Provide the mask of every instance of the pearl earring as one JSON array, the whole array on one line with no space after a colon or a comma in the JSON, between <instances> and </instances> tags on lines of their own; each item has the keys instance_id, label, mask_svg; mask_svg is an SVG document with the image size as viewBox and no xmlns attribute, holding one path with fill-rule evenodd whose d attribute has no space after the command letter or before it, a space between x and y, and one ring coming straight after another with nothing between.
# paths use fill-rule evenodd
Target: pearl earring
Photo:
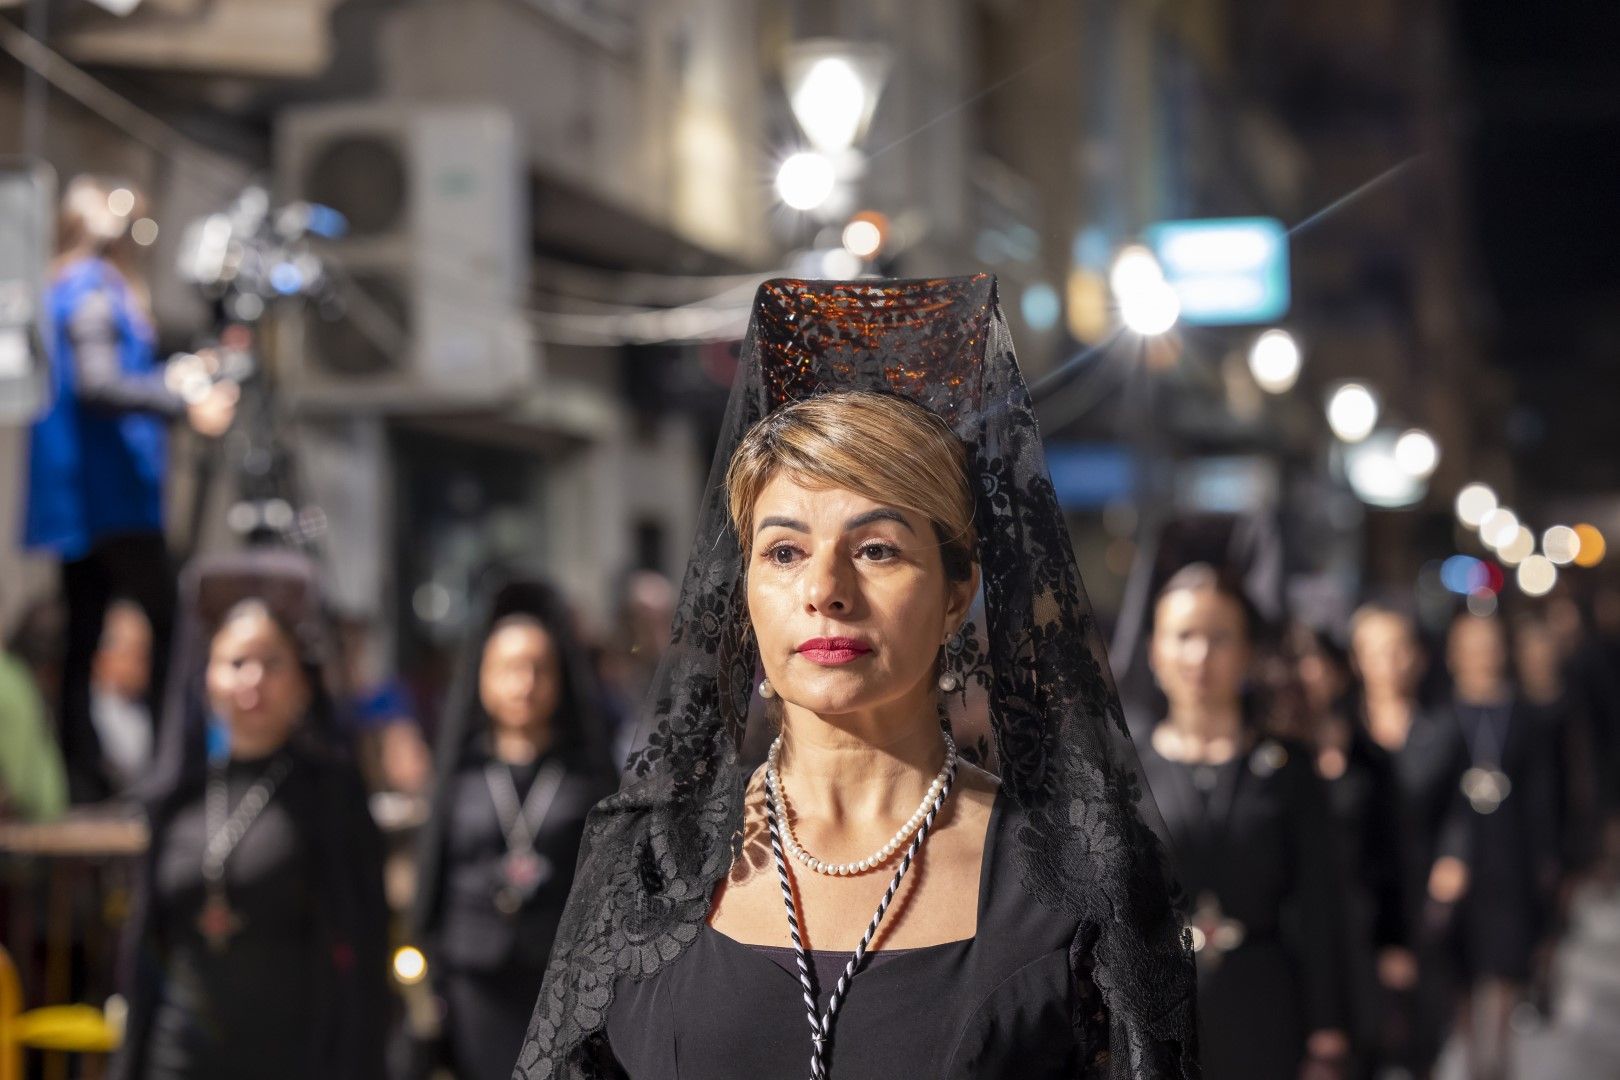
<instances>
[{"instance_id":1,"label":"pearl earring","mask_svg":"<svg viewBox=\"0 0 1620 1080\"><path fill-rule=\"evenodd\" d=\"M768 700L776 697L776 691L768 679L763 679L758 686L758 692L761 698Z\"/></svg>"},{"instance_id":2,"label":"pearl earring","mask_svg":"<svg viewBox=\"0 0 1620 1080\"><path fill-rule=\"evenodd\" d=\"M941 673L938 679L938 687L942 692L949 693L956 691L960 685L960 679L954 671L946 670Z\"/></svg>"}]
</instances>

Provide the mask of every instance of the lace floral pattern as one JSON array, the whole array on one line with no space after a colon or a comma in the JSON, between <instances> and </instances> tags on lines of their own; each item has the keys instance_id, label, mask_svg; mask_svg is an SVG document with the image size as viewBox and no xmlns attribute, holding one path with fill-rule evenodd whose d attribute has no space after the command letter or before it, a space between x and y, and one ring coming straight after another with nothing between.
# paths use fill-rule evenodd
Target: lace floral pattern
<instances>
[{"instance_id":1,"label":"lace floral pattern","mask_svg":"<svg viewBox=\"0 0 1620 1080\"><path fill-rule=\"evenodd\" d=\"M877 284L776 280L761 286L681 593L671 646L655 683L645 739L625 788L592 811L574 887L515 1076L522 1080L581 1079L616 1075L603 1032L616 978L645 978L680 955L702 928L712 891L731 866L740 841L748 764L740 759L757 663L743 595L743 561L728 519L721 477L738 440L753 423L784 403L834 389L881 390L906 396L942 415L969 447L977 494L983 615L947 646L946 659L964 678L942 705L960 743L993 761L1008 794L1027 812L1016 855L1024 885L1039 902L1078 922L1072 965L1098 996L1075 1025L1093 1063L1085 1075L1121 1080L1196 1075L1193 967L1157 832L1157 816L1140 773L1049 477L1028 393L1018 370L992 278L980 277Z\"/></svg>"}]
</instances>

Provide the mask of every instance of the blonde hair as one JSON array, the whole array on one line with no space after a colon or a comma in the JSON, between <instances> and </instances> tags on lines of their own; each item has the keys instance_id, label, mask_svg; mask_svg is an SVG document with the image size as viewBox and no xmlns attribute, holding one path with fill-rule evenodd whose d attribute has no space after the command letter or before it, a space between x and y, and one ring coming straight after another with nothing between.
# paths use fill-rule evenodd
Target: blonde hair
<instances>
[{"instance_id":1,"label":"blonde hair","mask_svg":"<svg viewBox=\"0 0 1620 1080\"><path fill-rule=\"evenodd\" d=\"M837 391L795 402L761 420L745 434L731 460L726 475L730 517L743 547L748 547L755 501L772 479L783 472L804 485L840 488L929 517L940 543L942 559L949 581L967 581L977 560L977 540L973 522L974 502L968 477L966 448L937 415L901 397L863 391Z\"/></svg>"}]
</instances>

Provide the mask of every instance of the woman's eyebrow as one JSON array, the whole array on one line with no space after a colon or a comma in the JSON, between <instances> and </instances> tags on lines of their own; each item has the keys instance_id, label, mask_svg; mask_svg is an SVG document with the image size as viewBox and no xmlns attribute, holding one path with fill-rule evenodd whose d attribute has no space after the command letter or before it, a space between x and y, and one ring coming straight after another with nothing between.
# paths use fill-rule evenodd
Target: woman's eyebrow
<instances>
[{"instance_id":1,"label":"woman's eyebrow","mask_svg":"<svg viewBox=\"0 0 1620 1080\"><path fill-rule=\"evenodd\" d=\"M777 516L763 518L756 530L756 535L768 528L775 527L783 527L798 532L807 533L811 530L808 525L795 519Z\"/></svg>"},{"instance_id":2,"label":"woman's eyebrow","mask_svg":"<svg viewBox=\"0 0 1620 1080\"><path fill-rule=\"evenodd\" d=\"M896 522L915 535L915 531L899 511L889 508L878 508L855 516L846 521L843 527L846 532L881 520L886 520Z\"/></svg>"}]
</instances>

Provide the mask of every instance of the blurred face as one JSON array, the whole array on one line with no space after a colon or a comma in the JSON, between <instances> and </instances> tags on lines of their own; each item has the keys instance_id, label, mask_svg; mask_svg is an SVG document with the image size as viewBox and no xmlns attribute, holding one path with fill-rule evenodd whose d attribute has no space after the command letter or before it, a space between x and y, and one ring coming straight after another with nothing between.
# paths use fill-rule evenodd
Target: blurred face
<instances>
[{"instance_id":1,"label":"blurred face","mask_svg":"<svg viewBox=\"0 0 1620 1080\"><path fill-rule=\"evenodd\" d=\"M232 757L248 759L262 757L280 749L307 714L312 694L295 649L269 615L252 612L235 617L219 630L212 641L206 677L207 696L214 711L229 728Z\"/></svg>"},{"instance_id":2,"label":"blurred face","mask_svg":"<svg viewBox=\"0 0 1620 1080\"><path fill-rule=\"evenodd\" d=\"M1308 651L1296 661L1297 674L1310 706L1318 713L1326 711L1335 705L1346 690L1348 683L1347 675L1333 658L1319 651Z\"/></svg>"},{"instance_id":3,"label":"blurred face","mask_svg":"<svg viewBox=\"0 0 1620 1080\"><path fill-rule=\"evenodd\" d=\"M1505 676L1508 658L1501 626L1494 618L1465 616L1453 624L1449 637L1447 654L1448 666L1459 691L1465 695L1480 697L1496 691Z\"/></svg>"},{"instance_id":4,"label":"blurred face","mask_svg":"<svg viewBox=\"0 0 1620 1080\"><path fill-rule=\"evenodd\" d=\"M560 661L552 637L536 622L525 620L498 627L486 641L480 671L480 695L483 706L495 726L503 731L536 734L547 731L561 695L561 674Z\"/></svg>"},{"instance_id":5,"label":"blurred face","mask_svg":"<svg viewBox=\"0 0 1620 1080\"><path fill-rule=\"evenodd\" d=\"M1164 595L1157 604L1149 663L1172 708L1229 708L1237 703L1253 657L1241 606L1234 600L1212 589L1183 589Z\"/></svg>"},{"instance_id":6,"label":"blurred face","mask_svg":"<svg viewBox=\"0 0 1620 1080\"><path fill-rule=\"evenodd\" d=\"M747 580L748 606L765 673L784 702L827 718L913 704L920 708L933 697L938 650L965 618L977 581L947 583L938 540L931 522L923 515L872 500L845 489L808 488L780 474L767 483L755 503Z\"/></svg>"},{"instance_id":7,"label":"blurred face","mask_svg":"<svg viewBox=\"0 0 1620 1080\"><path fill-rule=\"evenodd\" d=\"M137 700L144 696L149 685L152 638L150 624L141 610L131 605L117 604L108 609L102 637L95 659L94 678L96 685L126 700Z\"/></svg>"},{"instance_id":8,"label":"blurred face","mask_svg":"<svg viewBox=\"0 0 1620 1080\"><path fill-rule=\"evenodd\" d=\"M1354 660L1370 695L1382 697L1408 698L1414 695L1423 670L1422 654L1409 621L1395 614L1378 612L1365 615L1357 625L1352 642Z\"/></svg>"},{"instance_id":9,"label":"blurred face","mask_svg":"<svg viewBox=\"0 0 1620 1080\"><path fill-rule=\"evenodd\" d=\"M1561 689L1560 650L1551 630L1539 623L1531 622L1516 627L1514 648L1517 673L1524 688L1530 695L1539 699L1555 698Z\"/></svg>"}]
</instances>

